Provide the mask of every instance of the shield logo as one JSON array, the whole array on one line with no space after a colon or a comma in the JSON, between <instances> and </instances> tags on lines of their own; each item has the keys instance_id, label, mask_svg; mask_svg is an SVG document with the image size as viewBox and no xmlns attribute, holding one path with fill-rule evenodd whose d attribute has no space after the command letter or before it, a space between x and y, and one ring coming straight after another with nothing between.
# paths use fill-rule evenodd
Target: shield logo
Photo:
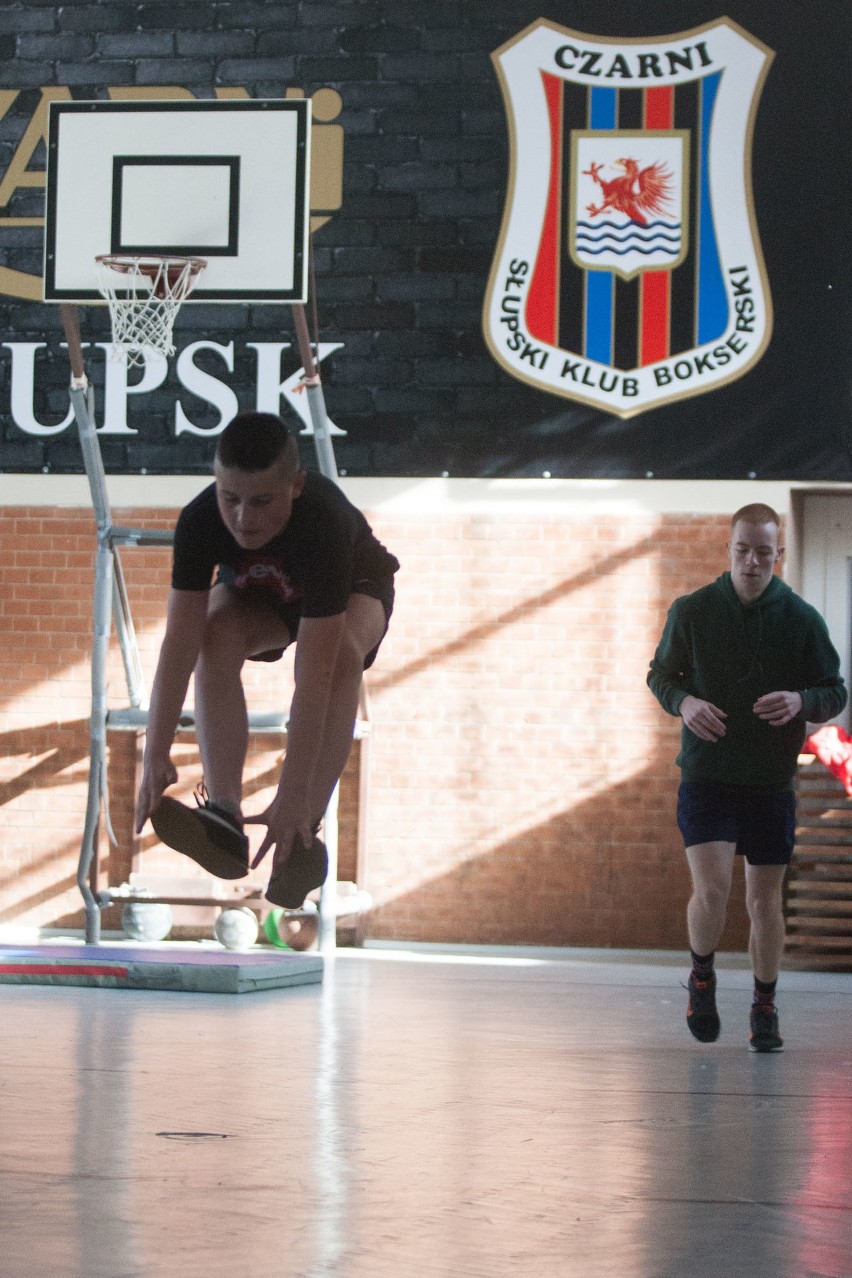
<instances>
[{"instance_id":1,"label":"shield logo","mask_svg":"<svg viewBox=\"0 0 852 1278\"><path fill-rule=\"evenodd\" d=\"M517 379L624 417L716 388L742 375L760 359L771 337L772 308L750 191L752 128L760 92L774 54L728 18L668 37L640 40L588 36L541 19L492 54L504 98L510 138L510 174L502 228L489 279L483 314L484 337L496 361Z\"/></svg>"}]
</instances>

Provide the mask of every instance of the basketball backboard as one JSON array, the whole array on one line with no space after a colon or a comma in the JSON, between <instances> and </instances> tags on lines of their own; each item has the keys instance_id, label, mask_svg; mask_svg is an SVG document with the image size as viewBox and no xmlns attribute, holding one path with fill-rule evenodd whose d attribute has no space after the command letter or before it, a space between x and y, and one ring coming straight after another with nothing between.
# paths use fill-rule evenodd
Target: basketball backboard
<instances>
[{"instance_id":1,"label":"basketball backboard","mask_svg":"<svg viewBox=\"0 0 852 1278\"><path fill-rule=\"evenodd\" d=\"M226 302L299 303L307 298L309 101L300 99L54 102L50 104L45 232L44 299L51 302L102 303L94 258L101 254L164 255L205 258L208 265L191 296L192 301Z\"/></svg>"}]
</instances>

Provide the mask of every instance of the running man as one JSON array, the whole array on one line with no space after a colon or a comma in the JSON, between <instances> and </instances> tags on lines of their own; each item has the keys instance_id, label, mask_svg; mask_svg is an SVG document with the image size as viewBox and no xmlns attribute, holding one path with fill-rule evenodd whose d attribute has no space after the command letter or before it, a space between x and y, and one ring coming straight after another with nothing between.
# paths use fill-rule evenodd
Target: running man
<instances>
[{"instance_id":1,"label":"running man","mask_svg":"<svg viewBox=\"0 0 852 1278\"><path fill-rule=\"evenodd\" d=\"M273 851L267 900L294 909L325 880L328 861L317 831L352 744L363 672L373 663L392 614L397 559L377 541L366 520L331 480L300 468L297 441L280 418L270 413L240 413L219 435L214 464L215 481L183 509L177 522L166 629L153 685L136 819L137 834L149 817L159 838L222 878L241 878L249 873L249 846L244 823L262 823L268 828L251 869ZM296 647L286 752L277 793L265 812L248 818L242 814L242 777L248 742L248 720L241 673L245 660L276 661L292 642ZM163 793L177 778L170 751L192 672L195 676L195 717L204 778L201 803L195 811Z\"/></svg>"},{"instance_id":2,"label":"running man","mask_svg":"<svg viewBox=\"0 0 852 1278\"><path fill-rule=\"evenodd\" d=\"M715 952L724 927L736 854L744 856L754 990L750 1019L750 1048L761 1053L782 1049L775 993L785 934L782 894L785 872L793 851L795 818L794 774L809 722L824 723L842 712L847 697L836 654L822 617L772 571L782 554L779 515L766 504L750 504L734 513L727 550L731 568L709 585L674 601L646 681L665 711L683 719L677 816L694 887L686 915L692 962L687 1022L694 1037L703 1042L716 1041L721 1027L716 1005Z\"/></svg>"}]
</instances>

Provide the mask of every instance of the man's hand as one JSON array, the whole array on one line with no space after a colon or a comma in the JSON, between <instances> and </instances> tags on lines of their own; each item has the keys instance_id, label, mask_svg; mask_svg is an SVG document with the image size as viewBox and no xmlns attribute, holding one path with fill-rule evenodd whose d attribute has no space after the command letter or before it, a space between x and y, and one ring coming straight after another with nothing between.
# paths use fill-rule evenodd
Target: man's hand
<instances>
[{"instance_id":1,"label":"man's hand","mask_svg":"<svg viewBox=\"0 0 852 1278\"><path fill-rule=\"evenodd\" d=\"M260 864L269 850L273 848L273 860L269 877L273 879L283 866L290 854L294 840L298 835L305 847L309 847L312 840L312 825L306 799L286 797L279 791L267 809L260 814L244 817L245 824L263 824L267 826L267 832L252 863L252 870Z\"/></svg>"},{"instance_id":2,"label":"man's hand","mask_svg":"<svg viewBox=\"0 0 852 1278\"><path fill-rule=\"evenodd\" d=\"M762 720L774 726L783 726L792 720L801 712L803 705L801 692L778 691L765 694L754 703L753 712Z\"/></svg>"},{"instance_id":3,"label":"man's hand","mask_svg":"<svg viewBox=\"0 0 852 1278\"><path fill-rule=\"evenodd\" d=\"M163 762L155 764L145 764L136 806L135 823L135 833L140 834L147 820L158 807L164 791L167 787L176 783L178 779L178 772L168 756Z\"/></svg>"},{"instance_id":4,"label":"man's hand","mask_svg":"<svg viewBox=\"0 0 852 1278\"><path fill-rule=\"evenodd\" d=\"M709 702L687 694L681 703L679 712L684 722L691 732L704 741L714 742L725 736L727 713Z\"/></svg>"}]
</instances>

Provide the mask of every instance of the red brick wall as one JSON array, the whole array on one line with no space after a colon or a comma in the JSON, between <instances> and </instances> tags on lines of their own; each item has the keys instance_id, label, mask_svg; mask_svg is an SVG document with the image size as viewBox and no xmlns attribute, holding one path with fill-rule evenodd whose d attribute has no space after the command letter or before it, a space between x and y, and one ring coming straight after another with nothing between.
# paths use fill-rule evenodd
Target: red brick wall
<instances>
[{"instance_id":1,"label":"red brick wall","mask_svg":"<svg viewBox=\"0 0 852 1278\"><path fill-rule=\"evenodd\" d=\"M595 946L683 948L688 880L674 818L678 724L663 714L645 687L646 671L671 600L714 577L724 567L725 518L625 512L568 503L537 508L503 500L493 508L378 511L372 526L403 563L393 624L369 681L372 725L369 811L357 813L359 747L343 781L341 822L341 877L354 877L356 820L367 820L367 886L374 898L367 936L413 940ZM74 880L85 801L94 524L87 510L0 509L0 668L2 755L0 778L0 923L80 924L80 903ZM168 577L168 551L142 550L123 553L143 663L152 673L161 634ZM130 867L135 738L113 736L110 781L113 819L121 845L104 866L110 882L124 882ZM289 703L291 663L252 668L248 680L251 705L268 709ZM247 808L261 808L275 780L279 742L254 741L247 776ZM149 830L140 843L145 869L186 874L180 857L157 846ZM724 946L744 948L746 930L739 877ZM190 739L176 749L185 793L201 778L195 745ZM115 521L170 527L176 511L116 510ZM124 673L116 651L111 661L111 704L123 704Z\"/></svg>"}]
</instances>

